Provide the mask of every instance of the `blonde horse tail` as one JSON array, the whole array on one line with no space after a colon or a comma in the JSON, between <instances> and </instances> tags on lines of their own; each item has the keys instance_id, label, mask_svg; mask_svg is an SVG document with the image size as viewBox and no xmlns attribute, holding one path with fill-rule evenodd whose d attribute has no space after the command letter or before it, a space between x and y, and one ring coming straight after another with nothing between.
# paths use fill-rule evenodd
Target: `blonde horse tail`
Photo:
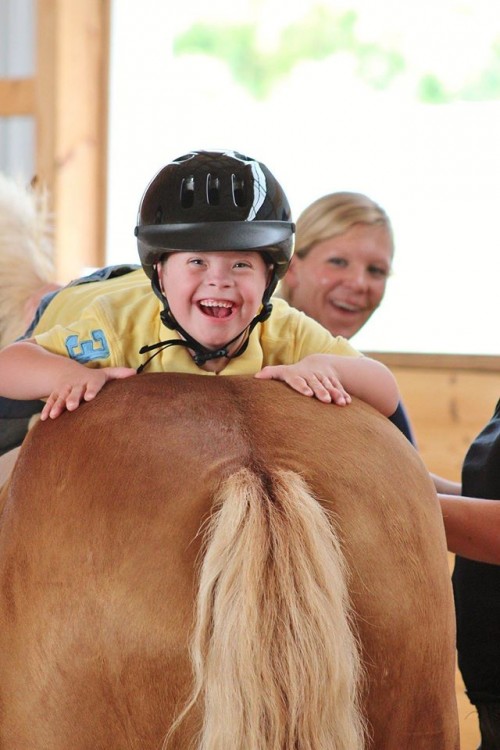
<instances>
[{"instance_id":1,"label":"blonde horse tail","mask_svg":"<svg viewBox=\"0 0 500 750\"><path fill-rule=\"evenodd\" d=\"M357 641L353 631L346 584L346 567L331 518L311 494L301 476L289 471L274 472L263 480L245 468L225 481L219 494L216 509L207 528L206 545L199 586L196 623L191 652L194 669L194 686L192 697L172 728L172 733L195 704L202 706L203 726L197 741L198 750L359 750L365 746L365 730L360 710L361 667Z\"/></svg>"},{"instance_id":2,"label":"blonde horse tail","mask_svg":"<svg viewBox=\"0 0 500 750\"><path fill-rule=\"evenodd\" d=\"M26 329L30 317L28 308L31 296L39 294L45 285L53 283L55 274L50 220L47 191L32 186L26 187L0 173L0 348L12 341Z\"/></svg>"}]
</instances>

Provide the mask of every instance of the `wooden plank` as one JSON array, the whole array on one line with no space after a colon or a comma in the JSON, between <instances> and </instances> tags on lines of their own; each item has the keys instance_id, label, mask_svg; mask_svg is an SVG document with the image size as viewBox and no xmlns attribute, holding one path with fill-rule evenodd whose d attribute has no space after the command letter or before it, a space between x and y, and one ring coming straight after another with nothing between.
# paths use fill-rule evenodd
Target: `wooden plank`
<instances>
[{"instance_id":1,"label":"wooden plank","mask_svg":"<svg viewBox=\"0 0 500 750\"><path fill-rule=\"evenodd\" d=\"M461 468L465 454L473 440L490 419L500 395L500 378L496 372L451 368L429 369L418 367L391 367L398 382L404 402L414 429L420 453L428 469L434 473L455 481L460 481Z\"/></svg>"},{"instance_id":2,"label":"wooden plank","mask_svg":"<svg viewBox=\"0 0 500 750\"><path fill-rule=\"evenodd\" d=\"M107 68L109 37L109 1L103 0L38 0L38 58L36 91L38 119L38 139L37 168L39 179L48 185L53 197L56 263L59 280L64 282L81 275L85 268L104 265L105 210L106 206L106 164L108 75Z\"/></svg>"},{"instance_id":3,"label":"wooden plank","mask_svg":"<svg viewBox=\"0 0 500 750\"><path fill-rule=\"evenodd\" d=\"M381 361L390 368L401 367L432 369L445 368L443 369L480 370L492 371L500 373L500 356L492 355L441 354L432 353L364 352L365 354Z\"/></svg>"},{"instance_id":4,"label":"wooden plank","mask_svg":"<svg viewBox=\"0 0 500 750\"><path fill-rule=\"evenodd\" d=\"M56 194L55 175L55 145L57 126L57 120L56 113L58 92L55 88L56 84L57 50L56 3L46 0L37 0L37 28L36 33L37 51L36 74L36 154L37 176L40 182L48 187L52 196L52 205L54 216L54 221L59 220L55 215Z\"/></svg>"},{"instance_id":5,"label":"wooden plank","mask_svg":"<svg viewBox=\"0 0 500 750\"><path fill-rule=\"evenodd\" d=\"M18 78L16 79L0 79L0 117L6 117L15 116L34 115L35 111L35 83L33 78Z\"/></svg>"}]
</instances>

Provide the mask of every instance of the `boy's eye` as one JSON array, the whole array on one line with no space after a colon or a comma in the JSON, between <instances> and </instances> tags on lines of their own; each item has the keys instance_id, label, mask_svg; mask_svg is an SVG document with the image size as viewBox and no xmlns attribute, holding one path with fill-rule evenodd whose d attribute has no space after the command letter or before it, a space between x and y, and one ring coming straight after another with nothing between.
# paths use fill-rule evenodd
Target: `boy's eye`
<instances>
[{"instance_id":1,"label":"boy's eye","mask_svg":"<svg viewBox=\"0 0 500 750\"><path fill-rule=\"evenodd\" d=\"M250 262L246 261L237 261L234 265L235 268L251 268L251 266Z\"/></svg>"}]
</instances>

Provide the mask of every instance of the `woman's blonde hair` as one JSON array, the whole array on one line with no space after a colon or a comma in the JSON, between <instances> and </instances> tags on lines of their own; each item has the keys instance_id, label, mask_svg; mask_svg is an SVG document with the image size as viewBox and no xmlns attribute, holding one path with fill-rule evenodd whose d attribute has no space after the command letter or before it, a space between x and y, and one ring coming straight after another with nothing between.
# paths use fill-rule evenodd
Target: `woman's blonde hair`
<instances>
[{"instance_id":1,"label":"woman's blonde hair","mask_svg":"<svg viewBox=\"0 0 500 750\"><path fill-rule=\"evenodd\" d=\"M301 214L296 222L295 253L300 257L305 257L313 245L328 239L343 234L355 224L381 225L388 228L392 241L392 228L389 218L384 210L376 203L364 194L351 192L336 192L321 197L308 206Z\"/></svg>"},{"instance_id":2,"label":"woman's blonde hair","mask_svg":"<svg viewBox=\"0 0 500 750\"><path fill-rule=\"evenodd\" d=\"M354 225L359 224L378 226L383 226L387 229L393 247L393 234L391 222L384 209L366 195L360 193L343 191L332 193L322 196L305 208L296 221L295 248L294 253L301 258L306 256L313 246L325 240L344 234ZM289 299L289 291L285 276L280 285L279 295L285 299Z\"/></svg>"}]
</instances>

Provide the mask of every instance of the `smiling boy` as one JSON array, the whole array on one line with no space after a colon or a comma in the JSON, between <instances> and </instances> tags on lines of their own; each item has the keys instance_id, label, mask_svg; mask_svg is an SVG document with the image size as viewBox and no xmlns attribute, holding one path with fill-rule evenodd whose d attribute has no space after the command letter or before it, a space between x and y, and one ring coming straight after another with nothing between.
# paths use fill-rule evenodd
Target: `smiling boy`
<instances>
[{"instance_id":1,"label":"smiling boy","mask_svg":"<svg viewBox=\"0 0 500 750\"><path fill-rule=\"evenodd\" d=\"M40 418L53 418L95 397L108 380L128 377L141 370L208 374L251 374L258 378L282 380L300 393L340 405L349 403L351 394L362 398L388 416L397 408L398 390L392 374L379 363L358 354L344 338L331 336L323 327L280 300L270 298L287 269L293 252L293 231L289 206L282 188L264 164L234 152L199 152L188 153L164 167L147 187L140 205L136 232L142 269L105 281L67 286L52 299L37 323L31 338L12 344L0 352L0 395L13 399L47 399ZM170 339L163 340L164 325L170 330Z\"/></svg>"}]
</instances>

